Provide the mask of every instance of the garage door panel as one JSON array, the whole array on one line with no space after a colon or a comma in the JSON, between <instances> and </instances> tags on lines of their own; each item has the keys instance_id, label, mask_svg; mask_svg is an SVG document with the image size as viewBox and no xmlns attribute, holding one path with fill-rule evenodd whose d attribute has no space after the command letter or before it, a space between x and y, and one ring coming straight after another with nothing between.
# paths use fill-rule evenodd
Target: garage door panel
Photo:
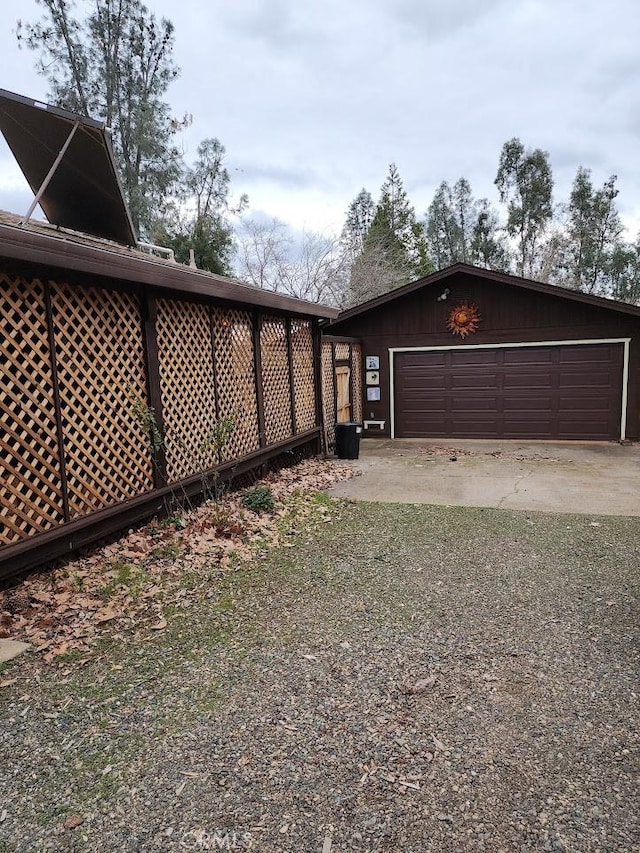
<instances>
[{"instance_id":1,"label":"garage door panel","mask_svg":"<svg viewBox=\"0 0 640 853\"><path fill-rule=\"evenodd\" d=\"M623 344L573 345L457 350L397 353L394 362L396 396L395 409L395 434L399 437L474 437L613 440L619 438L621 413Z\"/></svg>"},{"instance_id":2,"label":"garage door panel","mask_svg":"<svg viewBox=\"0 0 640 853\"><path fill-rule=\"evenodd\" d=\"M566 346L560 348L560 360L564 363L579 362L583 364L587 364L591 363L601 365L604 361L612 365L622 365L622 348L620 344L604 344L595 346L593 345L577 346ZM600 351L594 353L594 348Z\"/></svg>"},{"instance_id":3,"label":"garage door panel","mask_svg":"<svg viewBox=\"0 0 640 853\"><path fill-rule=\"evenodd\" d=\"M499 403L499 397L495 395L488 395L486 396L469 396L462 398L454 398L451 402L450 409L452 413L468 413L487 412L494 413Z\"/></svg>"},{"instance_id":4,"label":"garage door panel","mask_svg":"<svg viewBox=\"0 0 640 853\"><path fill-rule=\"evenodd\" d=\"M463 370L463 372L451 374L450 389L461 391L468 389L475 389L479 388L488 389L497 389L499 386L499 380L498 375L494 372L489 373L479 370L476 375L471 371Z\"/></svg>"},{"instance_id":5,"label":"garage door panel","mask_svg":"<svg viewBox=\"0 0 640 853\"><path fill-rule=\"evenodd\" d=\"M475 368L481 365L495 365L499 363L499 358L498 351L489 349L473 350L453 350L446 353L448 357L445 361L446 366L457 367L463 367L466 365L470 365Z\"/></svg>"},{"instance_id":6,"label":"garage door panel","mask_svg":"<svg viewBox=\"0 0 640 853\"><path fill-rule=\"evenodd\" d=\"M554 350L531 349L526 347L525 348L503 349L503 359L502 363L505 365L540 365L546 369L554 362Z\"/></svg>"},{"instance_id":7,"label":"garage door panel","mask_svg":"<svg viewBox=\"0 0 640 853\"><path fill-rule=\"evenodd\" d=\"M505 416L512 415L516 412L521 412L528 418L537 412L543 412L545 417L548 417L548 413L553 411L554 405L554 397L550 395L528 395L522 396L504 397L502 403Z\"/></svg>"},{"instance_id":8,"label":"garage door panel","mask_svg":"<svg viewBox=\"0 0 640 853\"><path fill-rule=\"evenodd\" d=\"M413 367L423 371L424 368L424 359L423 361L424 352L406 352L402 354L403 367L408 371ZM439 366L443 367L447 366L447 355L446 351L438 352L433 350L431 353L430 365L434 367Z\"/></svg>"},{"instance_id":9,"label":"garage door panel","mask_svg":"<svg viewBox=\"0 0 640 853\"><path fill-rule=\"evenodd\" d=\"M399 388L405 390L410 393L419 393L423 391L436 392L439 390L445 390L446 382L444 372L439 375L419 376L409 376L404 378L404 381L399 384Z\"/></svg>"},{"instance_id":10,"label":"garage door panel","mask_svg":"<svg viewBox=\"0 0 640 853\"><path fill-rule=\"evenodd\" d=\"M553 374L538 372L533 372L528 368L523 373L507 373L505 370L503 385L505 393L511 390L526 390L542 388L549 389L553 387Z\"/></svg>"},{"instance_id":11,"label":"garage door panel","mask_svg":"<svg viewBox=\"0 0 640 853\"><path fill-rule=\"evenodd\" d=\"M595 369L588 374L578 372L573 370L564 372L560 375L560 387L567 390L574 389L589 389L587 390L599 389L608 390L611 385L612 376L611 375L612 371L598 370Z\"/></svg>"},{"instance_id":12,"label":"garage door panel","mask_svg":"<svg viewBox=\"0 0 640 853\"><path fill-rule=\"evenodd\" d=\"M511 438L530 438L532 429L535 429L536 436L541 439L550 439L554 438L554 427L553 422L549 419L536 419L532 421L530 418L524 419L509 419L505 418L504 427L509 433Z\"/></svg>"},{"instance_id":13,"label":"garage door panel","mask_svg":"<svg viewBox=\"0 0 640 853\"><path fill-rule=\"evenodd\" d=\"M585 395L572 397L570 400L561 398L558 402L558 411L562 414L588 415L592 414L601 413L608 415L610 408L608 399L603 396L592 396Z\"/></svg>"}]
</instances>

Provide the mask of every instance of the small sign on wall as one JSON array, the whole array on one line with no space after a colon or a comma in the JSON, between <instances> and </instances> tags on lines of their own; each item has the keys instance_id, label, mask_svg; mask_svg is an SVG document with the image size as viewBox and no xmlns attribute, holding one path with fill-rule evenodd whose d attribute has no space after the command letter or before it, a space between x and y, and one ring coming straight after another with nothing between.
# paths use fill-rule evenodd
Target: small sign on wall
<instances>
[{"instance_id":1,"label":"small sign on wall","mask_svg":"<svg viewBox=\"0 0 640 853\"><path fill-rule=\"evenodd\" d=\"M367 370L366 373L366 385L380 385L379 376L379 371L375 370Z\"/></svg>"},{"instance_id":2,"label":"small sign on wall","mask_svg":"<svg viewBox=\"0 0 640 853\"><path fill-rule=\"evenodd\" d=\"M367 387L367 401L380 401L380 387Z\"/></svg>"},{"instance_id":3,"label":"small sign on wall","mask_svg":"<svg viewBox=\"0 0 640 853\"><path fill-rule=\"evenodd\" d=\"M366 370L379 370L379 356L367 355L365 359Z\"/></svg>"}]
</instances>

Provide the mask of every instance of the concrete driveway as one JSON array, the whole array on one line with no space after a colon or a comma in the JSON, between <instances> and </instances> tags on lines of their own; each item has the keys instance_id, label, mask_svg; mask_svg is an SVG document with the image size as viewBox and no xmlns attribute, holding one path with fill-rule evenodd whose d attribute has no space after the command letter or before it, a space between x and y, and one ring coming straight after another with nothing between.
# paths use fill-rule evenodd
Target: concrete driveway
<instances>
[{"instance_id":1,"label":"concrete driveway","mask_svg":"<svg viewBox=\"0 0 640 853\"><path fill-rule=\"evenodd\" d=\"M622 446L614 443L530 442L479 440L386 440L366 439L361 442L360 458L352 463L363 475L337 484L329 492L335 496L372 501L503 508L509 509L608 515L640 516L640 444Z\"/></svg>"}]
</instances>

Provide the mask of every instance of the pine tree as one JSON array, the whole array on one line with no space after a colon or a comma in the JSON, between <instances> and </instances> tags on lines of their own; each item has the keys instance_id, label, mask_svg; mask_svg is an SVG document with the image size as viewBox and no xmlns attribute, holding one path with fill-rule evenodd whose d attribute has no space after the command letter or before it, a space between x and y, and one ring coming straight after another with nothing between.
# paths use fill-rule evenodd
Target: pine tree
<instances>
[{"instance_id":1,"label":"pine tree","mask_svg":"<svg viewBox=\"0 0 640 853\"><path fill-rule=\"evenodd\" d=\"M51 98L55 104L103 121L111 130L114 150L136 230L147 228L162 201L176 184L181 171L181 157L172 140L180 123L173 120L164 97L169 85L179 74L173 60L174 27L166 18L160 21L138 0L83 0L84 17L75 17L67 0L39 0L44 9L43 19L35 23L18 23L17 33L19 42L39 54L38 70L48 80Z\"/></svg>"},{"instance_id":2,"label":"pine tree","mask_svg":"<svg viewBox=\"0 0 640 853\"><path fill-rule=\"evenodd\" d=\"M362 251L365 238L375 214L375 206L371 195L367 189L363 188L349 206L345 223L342 230L341 241L348 252L355 258Z\"/></svg>"},{"instance_id":3,"label":"pine tree","mask_svg":"<svg viewBox=\"0 0 640 853\"><path fill-rule=\"evenodd\" d=\"M352 235L352 244L358 249L353 256L348 293L348 304L357 304L386 292L432 271L432 267L429 259L423 225L417 221L414 208L410 204L396 165L391 163L388 176L382 186L379 201L371 218L370 194L363 190L350 206L343 234Z\"/></svg>"}]
</instances>

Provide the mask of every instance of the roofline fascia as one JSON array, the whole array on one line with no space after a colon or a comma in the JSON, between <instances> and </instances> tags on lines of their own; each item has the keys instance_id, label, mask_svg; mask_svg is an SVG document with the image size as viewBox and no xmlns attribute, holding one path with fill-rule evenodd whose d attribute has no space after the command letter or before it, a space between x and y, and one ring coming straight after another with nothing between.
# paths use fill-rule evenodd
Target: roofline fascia
<instances>
[{"instance_id":1,"label":"roofline fascia","mask_svg":"<svg viewBox=\"0 0 640 853\"><path fill-rule=\"evenodd\" d=\"M41 233L11 225L0 224L0 256L20 261L95 275L171 291L198 295L230 302L248 304L266 309L283 311L287 313L329 319L337 317L338 309L255 288L208 272L194 270L179 264L171 265L149 259L134 257L102 247L88 246L56 236Z\"/></svg>"}]
</instances>

